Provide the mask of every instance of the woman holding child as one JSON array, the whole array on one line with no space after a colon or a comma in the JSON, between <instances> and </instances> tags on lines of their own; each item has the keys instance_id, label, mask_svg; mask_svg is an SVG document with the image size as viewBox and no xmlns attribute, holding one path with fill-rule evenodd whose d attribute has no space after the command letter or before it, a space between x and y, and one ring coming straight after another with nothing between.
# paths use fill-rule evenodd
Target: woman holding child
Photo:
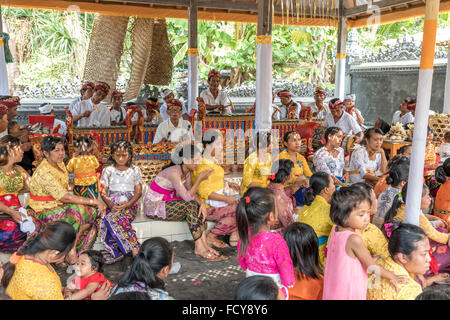
<instances>
[{"instance_id":1,"label":"woman holding child","mask_svg":"<svg viewBox=\"0 0 450 320\"><path fill-rule=\"evenodd\" d=\"M45 157L37 168L30 180L30 198L28 204L27 210L29 214L39 220L40 223L44 225L54 221L65 221L71 224L75 228L77 235L75 243L75 247L77 251L89 249L92 247L97 235L97 226L96 221L99 212L102 216L105 213L106 207L103 203L97 199L90 199L73 195L68 191L69 183L68 172L64 164L65 151L63 142L61 138L53 136L45 136L41 143L41 148ZM74 251L68 257L68 263L74 262Z\"/></svg>"}]
</instances>

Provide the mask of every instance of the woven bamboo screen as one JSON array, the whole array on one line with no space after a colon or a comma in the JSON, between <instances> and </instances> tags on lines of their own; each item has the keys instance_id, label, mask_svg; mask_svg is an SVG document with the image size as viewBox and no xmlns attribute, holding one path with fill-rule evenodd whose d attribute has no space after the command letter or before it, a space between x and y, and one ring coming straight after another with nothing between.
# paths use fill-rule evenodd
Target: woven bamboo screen
<instances>
[{"instance_id":1,"label":"woven bamboo screen","mask_svg":"<svg viewBox=\"0 0 450 320\"><path fill-rule=\"evenodd\" d=\"M153 39L157 40L153 42L150 55L149 65L145 76L144 83L147 84L162 86L170 83L172 79L173 65L173 54L167 31L166 19L155 19L153 30Z\"/></svg>"},{"instance_id":2,"label":"woven bamboo screen","mask_svg":"<svg viewBox=\"0 0 450 320\"><path fill-rule=\"evenodd\" d=\"M107 83L111 86L111 91L116 88L116 81L118 77L120 61L123 51L123 46L128 24L129 17L113 16L102 15L98 14L95 18L91 35L84 72L84 80L93 82L102 81Z\"/></svg>"},{"instance_id":3,"label":"woven bamboo screen","mask_svg":"<svg viewBox=\"0 0 450 320\"><path fill-rule=\"evenodd\" d=\"M135 18L132 29L131 38L133 44L132 49L132 63L130 77L125 97L125 101L135 99L139 94L149 65L150 57L150 53L154 44L153 39L158 39L154 37L154 19L146 18Z\"/></svg>"}]
</instances>

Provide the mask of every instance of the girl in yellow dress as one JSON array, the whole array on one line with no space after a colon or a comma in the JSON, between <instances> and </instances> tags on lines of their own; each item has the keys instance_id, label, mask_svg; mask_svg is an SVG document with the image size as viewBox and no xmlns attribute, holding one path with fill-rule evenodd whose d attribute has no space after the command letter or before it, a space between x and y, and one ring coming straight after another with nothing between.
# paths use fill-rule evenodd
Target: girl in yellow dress
<instances>
[{"instance_id":1,"label":"girl in yellow dress","mask_svg":"<svg viewBox=\"0 0 450 320\"><path fill-rule=\"evenodd\" d=\"M294 195L298 207L304 205L304 194L308 191L309 185L309 178L313 175L309 167L307 160L300 153L302 143L300 134L296 131L289 131L284 134L283 141L286 149L279 153L278 159L289 159L293 161L294 165L293 172L294 176L290 184L298 183L301 187Z\"/></svg>"},{"instance_id":2,"label":"girl in yellow dress","mask_svg":"<svg viewBox=\"0 0 450 320\"><path fill-rule=\"evenodd\" d=\"M271 173L272 160L271 157L271 133L262 131L257 133L256 138L254 152L250 154L244 162L243 177L241 188L241 193L242 195L251 187L257 186L262 187L267 187L270 182L268 178Z\"/></svg>"},{"instance_id":3,"label":"girl in yellow dress","mask_svg":"<svg viewBox=\"0 0 450 320\"><path fill-rule=\"evenodd\" d=\"M92 138L82 136L77 138L74 144L74 147L79 153L70 160L67 166L67 170L70 172L74 172L75 178L75 185L73 191L75 195L93 199L98 199L98 175L96 171L100 165L95 155L93 155L93 142Z\"/></svg>"}]
</instances>

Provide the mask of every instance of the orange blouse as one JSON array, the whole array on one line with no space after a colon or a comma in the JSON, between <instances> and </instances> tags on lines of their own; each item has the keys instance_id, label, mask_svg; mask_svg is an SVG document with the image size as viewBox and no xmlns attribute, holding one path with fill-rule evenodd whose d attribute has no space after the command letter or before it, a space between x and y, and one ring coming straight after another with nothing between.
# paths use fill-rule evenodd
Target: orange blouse
<instances>
[{"instance_id":1,"label":"orange blouse","mask_svg":"<svg viewBox=\"0 0 450 320\"><path fill-rule=\"evenodd\" d=\"M288 289L289 295L289 300L322 300L323 290L323 276L319 279L309 278L300 279L297 275L295 276L296 280L294 286Z\"/></svg>"},{"instance_id":2,"label":"orange blouse","mask_svg":"<svg viewBox=\"0 0 450 320\"><path fill-rule=\"evenodd\" d=\"M436 196L435 201L434 211L434 215L441 218L442 219L447 222L447 229L450 233L450 180L447 180L445 183L441 184Z\"/></svg>"}]
</instances>

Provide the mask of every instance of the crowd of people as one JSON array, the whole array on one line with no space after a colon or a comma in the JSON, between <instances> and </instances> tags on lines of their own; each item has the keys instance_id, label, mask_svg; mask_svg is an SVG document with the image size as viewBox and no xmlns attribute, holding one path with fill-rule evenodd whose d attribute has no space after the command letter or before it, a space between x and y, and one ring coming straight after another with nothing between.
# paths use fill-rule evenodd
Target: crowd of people
<instances>
[{"instance_id":1,"label":"crowd of people","mask_svg":"<svg viewBox=\"0 0 450 320\"><path fill-rule=\"evenodd\" d=\"M158 125L154 143L167 141L180 142L170 163L162 169L145 189L141 169L133 163L133 147L129 141L117 141L110 146L110 165L103 167L97 159L93 137L80 137L75 140L72 159L67 157L64 135L48 135L40 142L43 158L36 168L26 166L25 155L30 148L22 127L13 120L21 100L16 97L0 97L0 251L11 254L9 261L0 267L1 297L13 299L98 300L112 299L162 300L173 299L163 283L173 267L174 252L170 243L162 238L154 237L140 243L132 224L140 209L149 218L166 221L186 221L194 242L194 254L208 263L230 259L219 251L225 247L236 247L238 264L246 273L246 279L236 288L235 299L366 300L405 300L449 297L448 288L450 268L449 238L450 222L450 183L449 132L439 149L435 148L431 128L427 141L423 188L418 226L405 223L405 214L411 146L402 147L396 156L387 157L382 145L387 122L379 118L374 127L366 128L361 113L355 106L355 95L347 95L344 101L334 98L325 106L326 91L316 88L314 103L308 106L295 102L288 91L278 92L283 106L273 108L273 119L312 117L324 121L323 145L309 159L301 154L302 138L297 131L287 131L282 138L283 148L273 157L271 132L261 131L255 134L244 164L241 185L227 181L222 163L223 132L217 129L208 129L202 136L201 145L192 144L191 114L170 90L163 91L164 104L160 107L157 98L149 98L143 111L145 121ZM74 122L83 127L123 125L126 115L122 93L113 91L111 108L101 102L110 91L106 83L85 83L81 90L82 96L69 106ZM226 95L219 88L220 74L213 70L208 77L209 88L202 93L207 113L231 114ZM103 275L103 266L124 259L127 255L132 257L132 264L116 284ZM412 123L415 100L407 98L390 123ZM55 265L66 268L73 265L77 276L64 286L54 269ZM345 137L354 137L355 147L349 151L342 147ZM42 115L51 115L53 111L51 104L42 104L39 109ZM28 191L30 196L26 203L19 201L19 192ZM104 250L91 250L97 238L101 240ZM207 221L215 222L214 227L207 232ZM74 173L74 182L69 181L69 173Z\"/></svg>"}]
</instances>

